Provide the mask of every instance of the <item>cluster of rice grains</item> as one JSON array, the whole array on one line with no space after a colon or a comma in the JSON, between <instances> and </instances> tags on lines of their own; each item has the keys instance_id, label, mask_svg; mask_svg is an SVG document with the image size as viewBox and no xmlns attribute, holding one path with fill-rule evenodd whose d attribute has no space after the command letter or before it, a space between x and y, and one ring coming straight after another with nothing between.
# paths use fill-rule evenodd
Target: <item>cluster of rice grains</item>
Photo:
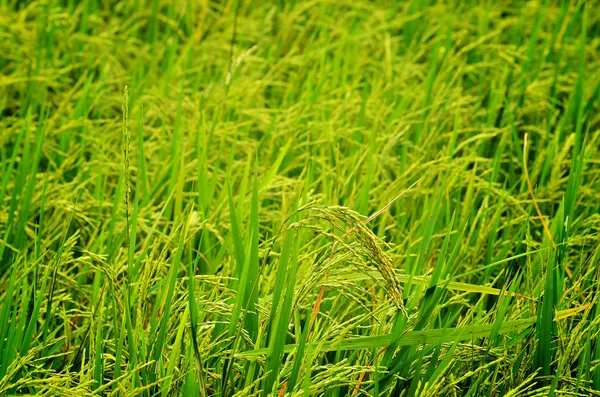
<instances>
[{"instance_id":1,"label":"cluster of rice grains","mask_svg":"<svg viewBox=\"0 0 600 397\"><path fill-rule=\"evenodd\" d=\"M401 287L390 258L383 248L389 248L388 244L374 234L366 224L372 217L368 219L348 207L320 205L314 203L310 203L298 209L288 220L302 213L304 219L289 224L287 229L302 228L308 228L333 240L330 249L328 244L328 255L322 255L316 264L320 275L323 270L330 269L336 264L341 263L347 264L351 263L366 274L370 275L370 271L373 267L382 275L383 283L377 280L385 290L387 295L398 309L406 316ZM334 229L332 233L317 225L319 221L323 221Z\"/></svg>"}]
</instances>

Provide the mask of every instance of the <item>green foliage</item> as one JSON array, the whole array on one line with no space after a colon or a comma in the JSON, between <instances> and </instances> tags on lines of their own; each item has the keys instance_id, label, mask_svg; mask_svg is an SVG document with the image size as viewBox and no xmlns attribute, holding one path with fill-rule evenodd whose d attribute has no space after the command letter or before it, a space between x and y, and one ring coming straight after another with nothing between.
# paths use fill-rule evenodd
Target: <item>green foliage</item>
<instances>
[{"instance_id":1,"label":"green foliage","mask_svg":"<svg viewBox=\"0 0 600 397\"><path fill-rule=\"evenodd\" d=\"M0 395L113 396L505 396L600 395L600 15L596 1L481 2L369 1L278 2L139 0L125 2L0 0Z\"/></svg>"}]
</instances>

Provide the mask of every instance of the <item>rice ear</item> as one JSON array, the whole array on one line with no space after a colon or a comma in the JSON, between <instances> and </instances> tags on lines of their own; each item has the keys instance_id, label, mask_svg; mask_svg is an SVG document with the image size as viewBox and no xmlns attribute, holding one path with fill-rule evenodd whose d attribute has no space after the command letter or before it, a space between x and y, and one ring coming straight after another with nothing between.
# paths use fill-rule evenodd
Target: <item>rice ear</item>
<instances>
[{"instance_id":1,"label":"rice ear","mask_svg":"<svg viewBox=\"0 0 600 397\"><path fill-rule=\"evenodd\" d=\"M352 235L355 241L361 247L357 251L365 257L370 265L374 266L381 275L383 279L383 284L388 295L402 313L407 316L404 304L401 285L396 275L391 261L389 257L381 247L388 245L375 235L365 224L364 217L355 211L347 207L339 206L329 206L312 204L308 204L298 210L298 212L305 212L307 217L303 223L316 219L324 220L328 222L335 228L344 233L341 238L337 239L333 245L331 252L331 260L340 253L340 250L349 248L349 245L344 243L346 237ZM296 223L297 228L300 224ZM293 227L290 224L288 228Z\"/></svg>"}]
</instances>

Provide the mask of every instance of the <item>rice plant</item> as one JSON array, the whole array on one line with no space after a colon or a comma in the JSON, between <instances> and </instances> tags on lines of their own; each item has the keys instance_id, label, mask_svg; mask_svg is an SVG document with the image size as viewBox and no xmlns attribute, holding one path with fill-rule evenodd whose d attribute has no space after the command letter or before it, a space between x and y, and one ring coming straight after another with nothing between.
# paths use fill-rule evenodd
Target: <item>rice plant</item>
<instances>
[{"instance_id":1,"label":"rice plant","mask_svg":"<svg viewBox=\"0 0 600 397\"><path fill-rule=\"evenodd\" d=\"M296 2L135 0L131 1L0 0L0 396L388 396L600 396L600 3L596 1L318 1Z\"/></svg>"}]
</instances>

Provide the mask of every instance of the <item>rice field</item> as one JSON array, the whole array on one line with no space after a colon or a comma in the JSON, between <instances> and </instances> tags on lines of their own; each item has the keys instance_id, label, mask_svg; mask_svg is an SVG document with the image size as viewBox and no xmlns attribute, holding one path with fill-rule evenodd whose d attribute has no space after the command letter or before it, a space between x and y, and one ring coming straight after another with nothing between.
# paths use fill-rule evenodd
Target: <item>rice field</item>
<instances>
[{"instance_id":1,"label":"rice field","mask_svg":"<svg viewBox=\"0 0 600 397\"><path fill-rule=\"evenodd\" d=\"M262 1L97 0L0 0L0 396L395 396L516 396L600 396L600 3L596 0L483 1L381 0Z\"/></svg>"}]
</instances>

